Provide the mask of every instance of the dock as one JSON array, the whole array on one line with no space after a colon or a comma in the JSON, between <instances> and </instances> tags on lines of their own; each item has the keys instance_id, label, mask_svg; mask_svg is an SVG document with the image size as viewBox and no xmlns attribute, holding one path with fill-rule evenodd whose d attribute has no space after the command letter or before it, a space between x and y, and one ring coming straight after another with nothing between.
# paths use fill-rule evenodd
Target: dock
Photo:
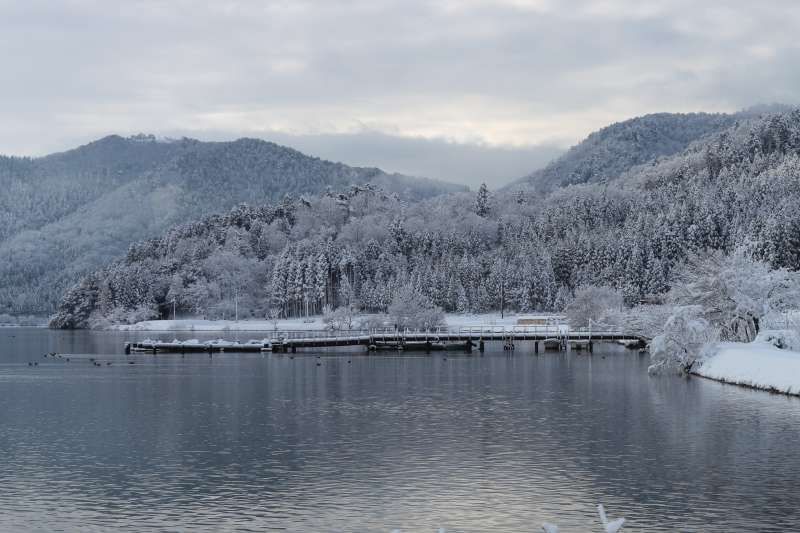
<instances>
[{"instance_id":1,"label":"dock","mask_svg":"<svg viewBox=\"0 0 800 533\"><path fill-rule=\"evenodd\" d=\"M163 352L182 353L257 352L293 353L300 349L364 346L368 351L389 350L413 350L418 351L461 350L471 353L475 347L482 351L486 342L502 342L505 350L514 350L516 342L526 341L534 343L534 352L538 354L540 347L544 350L562 350L571 349L592 351L594 342L604 342L645 344L650 341L640 336L617 331L595 331L580 329L571 329L561 326L473 326L457 328L439 328L430 331L408 330L285 331L266 332L267 338L242 342L219 339L210 341L178 341L144 340L140 342L126 343L125 352L155 353Z\"/></svg>"}]
</instances>

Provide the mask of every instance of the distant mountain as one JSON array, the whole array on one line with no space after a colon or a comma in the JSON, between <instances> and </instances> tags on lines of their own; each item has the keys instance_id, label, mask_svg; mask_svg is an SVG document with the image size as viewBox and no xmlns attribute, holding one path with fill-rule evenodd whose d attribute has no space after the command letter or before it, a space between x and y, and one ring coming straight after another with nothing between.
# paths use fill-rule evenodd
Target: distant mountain
<instances>
[{"instance_id":1,"label":"distant mountain","mask_svg":"<svg viewBox=\"0 0 800 533\"><path fill-rule=\"evenodd\" d=\"M533 189L540 192L549 191L567 185L602 182L619 176L635 166L646 163L659 157L674 155L686 149L692 142L729 127L750 112L741 114L709 114L703 113L681 114L661 113L648 115L613 124L591 134L582 142L568 150L568 152L545 167L511 184L509 188Z\"/></svg>"},{"instance_id":2,"label":"distant mountain","mask_svg":"<svg viewBox=\"0 0 800 533\"><path fill-rule=\"evenodd\" d=\"M113 135L69 151L38 158L0 157L0 312L49 314L65 288L90 271L125 253L130 243L153 236L175 223L217 212L225 212L238 203L260 203L276 201L287 195L318 194L329 188L339 190L353 184L371 183L406 200L415 200L466 188L428 179L389 174L377 168L358 168L310 157L292 149L261 140L241 139L230 142L202 142L191 139L162 141L146 134L125 138Z\"/></svg>"}]
</instances>

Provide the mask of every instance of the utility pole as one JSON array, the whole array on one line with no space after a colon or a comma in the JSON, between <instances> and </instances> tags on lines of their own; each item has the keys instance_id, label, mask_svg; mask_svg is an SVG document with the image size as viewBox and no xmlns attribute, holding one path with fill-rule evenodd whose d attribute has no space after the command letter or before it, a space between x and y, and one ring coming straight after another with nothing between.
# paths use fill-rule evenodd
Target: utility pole
<instances>
[{"instance_id":1,"label":"utility pole","mask_svg":"<svg viewBox=\"0 0 800 533\"><path fill-rule=\"evenodd\" d=\"M176 301L175 297L172 301L173 307L173 321L176 320Z\"/></svg>"},{"instance_id":2,"label":"utility pole","mask_svg":"<svg viewBox=\"0 0 800 533\"><path fill-rule=\"evenodd\" d=\"M238 287L236 287L235 290L235 295L234 299L235 303L235 322L238 322Z\"/></svg>"},{"instance_id":3,"label":"utility pole","mask_svg":"<svg viewBox=\"0 0 800 533\"><path fill-rule=\"evenodd\" d=\"M505 272L504 272L502 277L501 284L501 319L504 318L505 295Z\"/></svg>"}]
</instances>

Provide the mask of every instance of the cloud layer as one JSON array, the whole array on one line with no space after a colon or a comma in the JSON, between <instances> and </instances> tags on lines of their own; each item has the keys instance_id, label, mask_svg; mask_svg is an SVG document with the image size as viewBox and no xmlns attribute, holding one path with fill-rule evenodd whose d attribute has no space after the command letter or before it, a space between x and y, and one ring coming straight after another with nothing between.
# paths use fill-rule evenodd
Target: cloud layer
<instances>
[{"instance_id":1,"label":"cloud layer","mask_svg":"<svg viewBox=\"0 0 800 533\"><path fill-rule=\"evenodd\" d=\"M654 111L730 111L758 102L795 102L800 73L795 33L800 24L800 5L793 0L778 0L759 5L744 0L648 0L340 0L235 1L203 3L185 0L120 2L98 0L28 1L0 0L0 53L4 59L0 75L0 153L43 153L111 132L195 132L199 136L230 132L279 132L311 137L345 133L356 144L366 131L397 137L444 139L477 146L528 147L543 144L568 145L607 123ZM366 144L363 165L369 161Z\"/></svg>"}]
</instances>

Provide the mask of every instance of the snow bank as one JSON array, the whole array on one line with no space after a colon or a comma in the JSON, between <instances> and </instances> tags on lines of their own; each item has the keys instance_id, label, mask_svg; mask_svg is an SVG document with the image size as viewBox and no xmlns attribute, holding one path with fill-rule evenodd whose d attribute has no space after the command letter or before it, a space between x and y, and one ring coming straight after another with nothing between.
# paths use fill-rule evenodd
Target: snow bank
<instances>
[{"instance_id":1,"label":"snow bank","mask_svg":"<svg viewBox=\"0 0 800 533\"><path fill-rule=\"evenodd\" d=\"M719 343L710 356L694 369L692 373L711 379L761 389L796 395L800 395L800 352L779 349L767 342L761 340L750 343Z\"/></svg>"}]
</instances>

